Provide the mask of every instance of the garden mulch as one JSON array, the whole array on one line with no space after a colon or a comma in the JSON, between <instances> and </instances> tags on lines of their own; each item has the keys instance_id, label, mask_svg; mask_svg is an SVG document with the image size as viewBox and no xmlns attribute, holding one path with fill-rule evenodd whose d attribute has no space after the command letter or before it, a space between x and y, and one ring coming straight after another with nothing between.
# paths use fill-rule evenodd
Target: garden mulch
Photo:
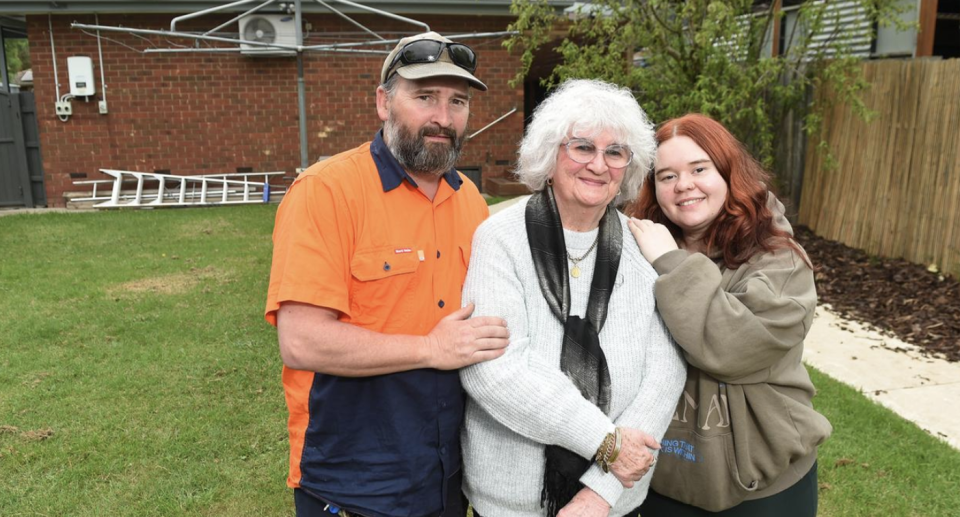
<instances>
[{"instance_id":1,"label":"garden mulch","mask_svg":"<svg viewBox=\"0 0 960 517\"><path fill-rule=\"evenodd\" d=\"M889 259L869 255L865 252L817 236L804 226L796 229L797 239L807 252L816 268L815 278L820 302L829 305L843 318L861 321L880 331L920 347L925 354L944 358L952 362L960 361L960 281L922 266L899 259Z\"/></svg>"}]
</instances>

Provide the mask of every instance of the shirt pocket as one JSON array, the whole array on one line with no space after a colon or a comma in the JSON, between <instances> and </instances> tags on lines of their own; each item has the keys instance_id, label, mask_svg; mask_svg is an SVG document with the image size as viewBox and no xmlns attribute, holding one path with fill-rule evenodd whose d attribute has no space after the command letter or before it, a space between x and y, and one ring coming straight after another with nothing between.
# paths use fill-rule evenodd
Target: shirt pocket
<instances>
[{"instance_id":1,"label":"shirt pocket","mask_svg":"<svg viewBox=\"0 0 960 517\"><path fill-rule=\"evenodd\" d=\"M350 293L351 317L357 325L382 327L387 319L396 320L405 316L401 313L416 304L409 303L417 284L417 272L420 262L417 254L413 247L396 246L383 246L357 251L352 258L350 267L353 278Z\"/></svg>"}]
</instances>

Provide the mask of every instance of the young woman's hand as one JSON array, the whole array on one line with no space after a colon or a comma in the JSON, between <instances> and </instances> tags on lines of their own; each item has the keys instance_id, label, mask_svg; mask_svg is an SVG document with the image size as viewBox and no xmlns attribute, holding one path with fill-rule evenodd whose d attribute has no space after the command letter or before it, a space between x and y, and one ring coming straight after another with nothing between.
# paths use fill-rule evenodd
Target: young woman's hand
<instances>
[{"instance_id":1,"label":"young woman's hand","mask_svg":"<svg viewBox=\"0 0 960 517\"><path fill-rule=\"evenodd\" d=\"M657 258L670 251L678 249L678 246L670 232L664 225L647 220L643 220L632 218L627 222L631 232L635 238L639 246L642 253L649 263L653 263Z\"/></svg>"}]
</instances>

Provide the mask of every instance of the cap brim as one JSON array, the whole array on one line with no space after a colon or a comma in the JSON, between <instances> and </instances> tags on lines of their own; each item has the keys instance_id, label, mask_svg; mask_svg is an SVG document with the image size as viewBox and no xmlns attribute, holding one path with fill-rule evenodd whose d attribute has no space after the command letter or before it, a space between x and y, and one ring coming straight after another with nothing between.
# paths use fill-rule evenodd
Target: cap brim
<instances>
[{"instance_id":1,"label":"cap brim","mask_svg":"<svg viewBox=\"0 0 960 517\"><path fill-rule=\"evenodd\" d=\"M487 91L487 86L466 70L449 62L441 61L431 63L404 65L395 72L405 79L412 80L424 79L431 77L459 77L465 79L474 88L481 91Z\"/></svg>"}]
</instances>

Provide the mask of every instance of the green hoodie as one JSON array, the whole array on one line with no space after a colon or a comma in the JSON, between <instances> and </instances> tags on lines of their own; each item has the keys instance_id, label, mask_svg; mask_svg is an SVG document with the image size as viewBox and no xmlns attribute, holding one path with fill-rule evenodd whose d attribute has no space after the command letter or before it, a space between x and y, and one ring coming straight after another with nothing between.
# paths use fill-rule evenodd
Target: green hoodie
<instances>
[{"instance_id":1,"label":"green hoodie","mask_svg":"<svg viewBox=\"0 0 960 517\"><path fill-rule=\"evenodd\" d=\"M816 304L816 295L813 272L792 248L784 248L772 253L762 253L736 269L728 269L706 255L679 250L666 253L652 264L660 275L655 286L656 303L663 319L690 365L684 390L670 426L665 435L651 487L660 494L712 511L727 509L747 499L761 499L790 487L808 472L816 460L816 447L830 435L832 429L827 419L814 410L810 401L816 392L802 363L803 341L811 325ZM783 214L783 205L770 195L777 226L793 233Z\"/></svg>"}]
</instances>

